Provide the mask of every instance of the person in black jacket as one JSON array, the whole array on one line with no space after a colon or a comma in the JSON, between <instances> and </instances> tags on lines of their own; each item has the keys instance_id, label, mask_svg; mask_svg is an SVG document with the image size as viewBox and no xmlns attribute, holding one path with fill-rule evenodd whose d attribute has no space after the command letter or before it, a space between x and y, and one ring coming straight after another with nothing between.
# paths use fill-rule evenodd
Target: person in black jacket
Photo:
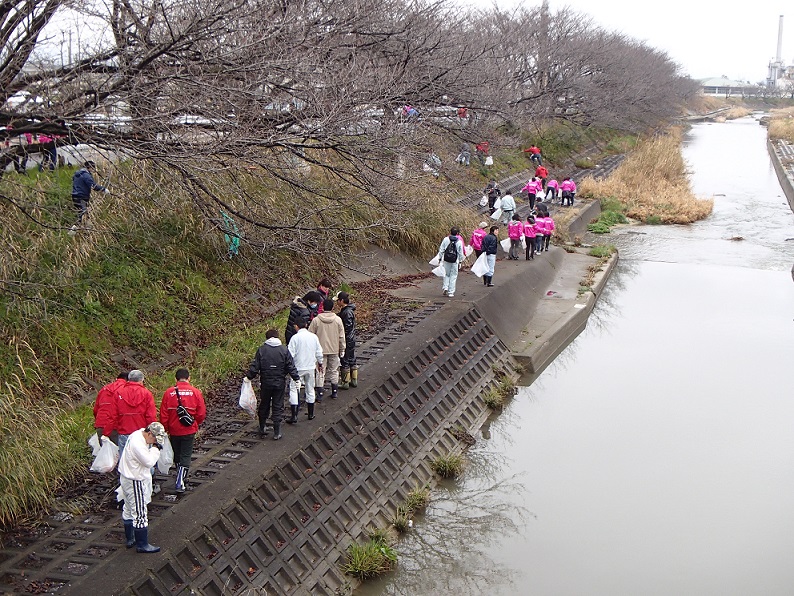
<instances>
[{"instance_id":1,"label":"person in black jacket","mask_svg":"<svg viewBox=\"0 0 794 596\"><path fill-rule=\"evenodd\" d=\"M271 329L266 332L266 341L258 350L248 369L247 378L252 379L259 375L260 379L260 402L258 410L258 416L261 436L266 436L266 421L269 415L273 418L273 440L279 440L282 436L280 430L284 406L285 378L288 374L296 383L300 378L291 355L278 337L278 330Z\"/></svg>"},{"instance_id":2,"label":"person in black jacket","mask_svg":"<svg viewBox=\"0 0 794 596\"><path fill-rule=\"evenodd\" d=\"M337 303L341 308L339 316L342 320L345 333L345 351L340 363L342 378L340 389L348 389L351 387L357 387L358 381L358 367L356 366L355 349L356 338L355 325L355 305L350 304L350 297L348 293L343 291L338 293L336 297Z\"/></svg>"},{"instance_id":3,"label":"person in black jacket","mask_svg":"<svg viewBox=\"0 0 794 596\"><path fill-rule=\"evenodd\" d=\"M492 226L490 229L490 233L483 238L482 245L483 252L486 254L486 260L489 270L487 274L483 276L484 285L488 287L493 287L492 281L494 273L495 263L498 246L498 238L499 226Z\"/></svg>"},{"instance_id":4,"label":"person in black jacket","mask_svg":"<svg viewBox=\"0 0 794 596\"><path fill-rule=\"evenodd\" d=\"M316 313L317 306L322 300L322 296L317 290L307 292L302 298L296 296L290 306L290 310L288 320L285 331L285 343L288 344L291 338L296 332L295 326L299 317L306 321L307 326L313 317L312 310Z\"/></svg>"}]
</instances>

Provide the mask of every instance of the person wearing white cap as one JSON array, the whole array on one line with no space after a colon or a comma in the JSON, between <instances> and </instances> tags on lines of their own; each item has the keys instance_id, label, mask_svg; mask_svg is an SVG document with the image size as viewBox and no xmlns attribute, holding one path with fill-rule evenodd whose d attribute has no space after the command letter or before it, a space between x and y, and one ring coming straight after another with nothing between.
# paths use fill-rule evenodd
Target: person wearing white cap
<instances>
[{"instance_id":1,"label":"person wearing white cap","mask_svg":"<svg viewBox=\"0 0 794 596\"><path fill-rule=\"evenodd\" d=\"M161 549L148 543L148 514L147 507L152 495L152 480L151 469L158 461L163 444L167 437L164 426L158 422L152 422L145 428L140 429L130 434L118 464L121 486L124 496L124 504L122 513L127 549L136 546L137 553L158 553Z\"/></svg>"}]
</instances>

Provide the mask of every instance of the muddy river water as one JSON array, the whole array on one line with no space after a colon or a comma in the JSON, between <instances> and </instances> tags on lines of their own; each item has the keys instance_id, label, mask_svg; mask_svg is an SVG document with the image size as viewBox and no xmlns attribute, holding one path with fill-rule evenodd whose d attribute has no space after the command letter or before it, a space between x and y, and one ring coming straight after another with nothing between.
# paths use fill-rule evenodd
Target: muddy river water
<instances>
[{"instance_id":1,"label":"muddy river water","mask_svg":"<svg viewBox=\"0 0 794 596\"><path fill-rule=\"evenodd\" d=\"M529 387L523 387L505 409L480 431L464 476L435 490L431 507L398 544L399 570L360 589L356 594L610 595L794 595L794 285L790 271L794 262L794 219L775 176L765 147L766 131L753 117L727 123L695 125L687 135L684 150L695 192L716 199L713 216L691 226L634 226L621 228L606 239L620 247L621 259L585 330Z\"/></svg>"}]
</instances>

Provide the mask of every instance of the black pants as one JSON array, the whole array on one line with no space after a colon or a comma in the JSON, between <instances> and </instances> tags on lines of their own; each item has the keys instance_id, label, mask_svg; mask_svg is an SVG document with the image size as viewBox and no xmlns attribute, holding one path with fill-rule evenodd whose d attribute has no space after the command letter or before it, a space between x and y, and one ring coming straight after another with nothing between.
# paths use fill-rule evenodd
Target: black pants
<instances>
[{"instance_id":1,"label":"black pants","mask_svg":"<svg viewBox=\"0 0 794 596\"><path fill-rule=\"evenodd\" d=\"M171 435L169 437L174 453L174 463L177 465L188 468L190 467L195 434L190 434L181 436Z\"/></svg>"},{"instance_id":2,"label":"black pants","mask_svg":"<svg viewBox=\"0 0 794 596\"><path fill-rule=\"evenodd\" d=\"M269 385L261 385L260 390L260 402L258 410L258 416L260 428L264 428L266 421L270 416L274 424L282 422L284 405L285 382L275 386Z\"/></svg>"},{"instance_id":3,"label":"black pants","mask_svg":"<svg viewBox=\"0 0 794 596\"><path fill-rule=\"evenodd\" d=\"M355 344L355 340L351 342L346 342L346 346L345 351L343 356L340 360L340 369L350 369L356 367Z\"/></svg>"},{"instance_id":4,"label":"black pants","mask_svg":"<svg viewBox=\"0 0 794 596\"><path fill-rule=\"evenodd\" d=\"M534 258L535 248L535 237L527 237L526 240L526 259Z\"/></svg>"},{"instance_id":5,"label":"black pants","mask_svg":"<svg viewBox=\"0 0 794 596\"><path fill-rule=\"evenodd\" d=\"M77 224L81 223L82 219L86 214L88 208L89 198L72 195L73 205L74 208L77 213L77 217L76 222Z\"/></svg>"}]
</instances>

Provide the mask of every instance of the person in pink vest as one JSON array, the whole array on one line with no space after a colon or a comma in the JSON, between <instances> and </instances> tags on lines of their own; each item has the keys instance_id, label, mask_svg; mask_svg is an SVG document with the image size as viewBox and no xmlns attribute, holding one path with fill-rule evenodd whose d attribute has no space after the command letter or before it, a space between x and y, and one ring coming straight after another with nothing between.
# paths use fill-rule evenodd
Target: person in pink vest
<instances>
[{"instance_id":1,"label":"person in pink vest","mask_svg":"<svg viewBox=\"0 0 794 596\"><path fill-rule=\"evenodd\" d=\"M508 238L510 239L509 260L518 260L519 258L518 253L523 233L523 226L519 216L516 213L508 223Z\"/></svg>"},{"instance_id":2,"label":"person in pink vest","mask_svg":"<svg viewBox=\"0 0 794 596\"><path fill-rule=\"evenodd\" d=\"M546 201L549 201L549 195L551 195L551 201L555 201L557 199L559 190L559 182L555 179L550 179L547 183L546 188L546 192L545 197Z\"/></svg>"},{"instance_id":3,"label":"person in pink vest","mask_svg":"<svg viewBox=\"0 0 794 596\"><path fill-rule=\"evenodd\" d=\"M535 218L535 230L536 234L535 241L535 251L537 255L543 252L545 237L544 237L546 225L545 212L541 211Z\"/></svg>"},{"instance_id":4,"label":"person in pink vest","mask_svg":"<svg viewBox=\"0 0 794 596\"><path fill-rule=\"evenodd\" d=\"M561 205L565 205L567 200L567 206L572 206L575 198L576 188L576 183L569 177L565 177L560 185L561 195Z\"/></svg>"},{"instance_id":5,"label":"person in pink vest","mask_svg":"<svg viewBox=\"0 0 794 596\"><path fill-rule=\"evenodd\" d=\"M533 177L527 183L521 190L520 192L527 192L530 205L530 209L534 209L535 207L536 194L542 191L542 186L540 182L537 178Z\"/></svg>"},{"instance_id":6,"label":"person in pink vest","mask_svg":"<svg viewBox=\"0 0 794 596\"><path fill-rule=\"evenodd\" d=\"M526 243L526 260L533 260L535 252L536 222L534 216L528 216L524 225L523 226L523 232Z\"/></svg>"},{"instance_id":7,"label":"person in pink vest","mask_svg":"<svg viewBox=\"0 0 794 596\"><path fill-rule=\"evenodd\" d=\"M544 241L544 246L546 251L548 251L551 238L555 229L555 223L552 217L546 212L545 218Z\"/></svg>"},{"instance_id":8,"label":"person in pink vest","mask_svg":"<svg viewBox=\"0 0 794 596\"><path fill-rule=\"evenodd\" d=\"M489 225L485 222L481 222L478 227L478 228L473 231L471 235L470 244L474 251L478 259L482 252L482 241L487 233L486 229Z\"/></svg>"}]
</instances>

